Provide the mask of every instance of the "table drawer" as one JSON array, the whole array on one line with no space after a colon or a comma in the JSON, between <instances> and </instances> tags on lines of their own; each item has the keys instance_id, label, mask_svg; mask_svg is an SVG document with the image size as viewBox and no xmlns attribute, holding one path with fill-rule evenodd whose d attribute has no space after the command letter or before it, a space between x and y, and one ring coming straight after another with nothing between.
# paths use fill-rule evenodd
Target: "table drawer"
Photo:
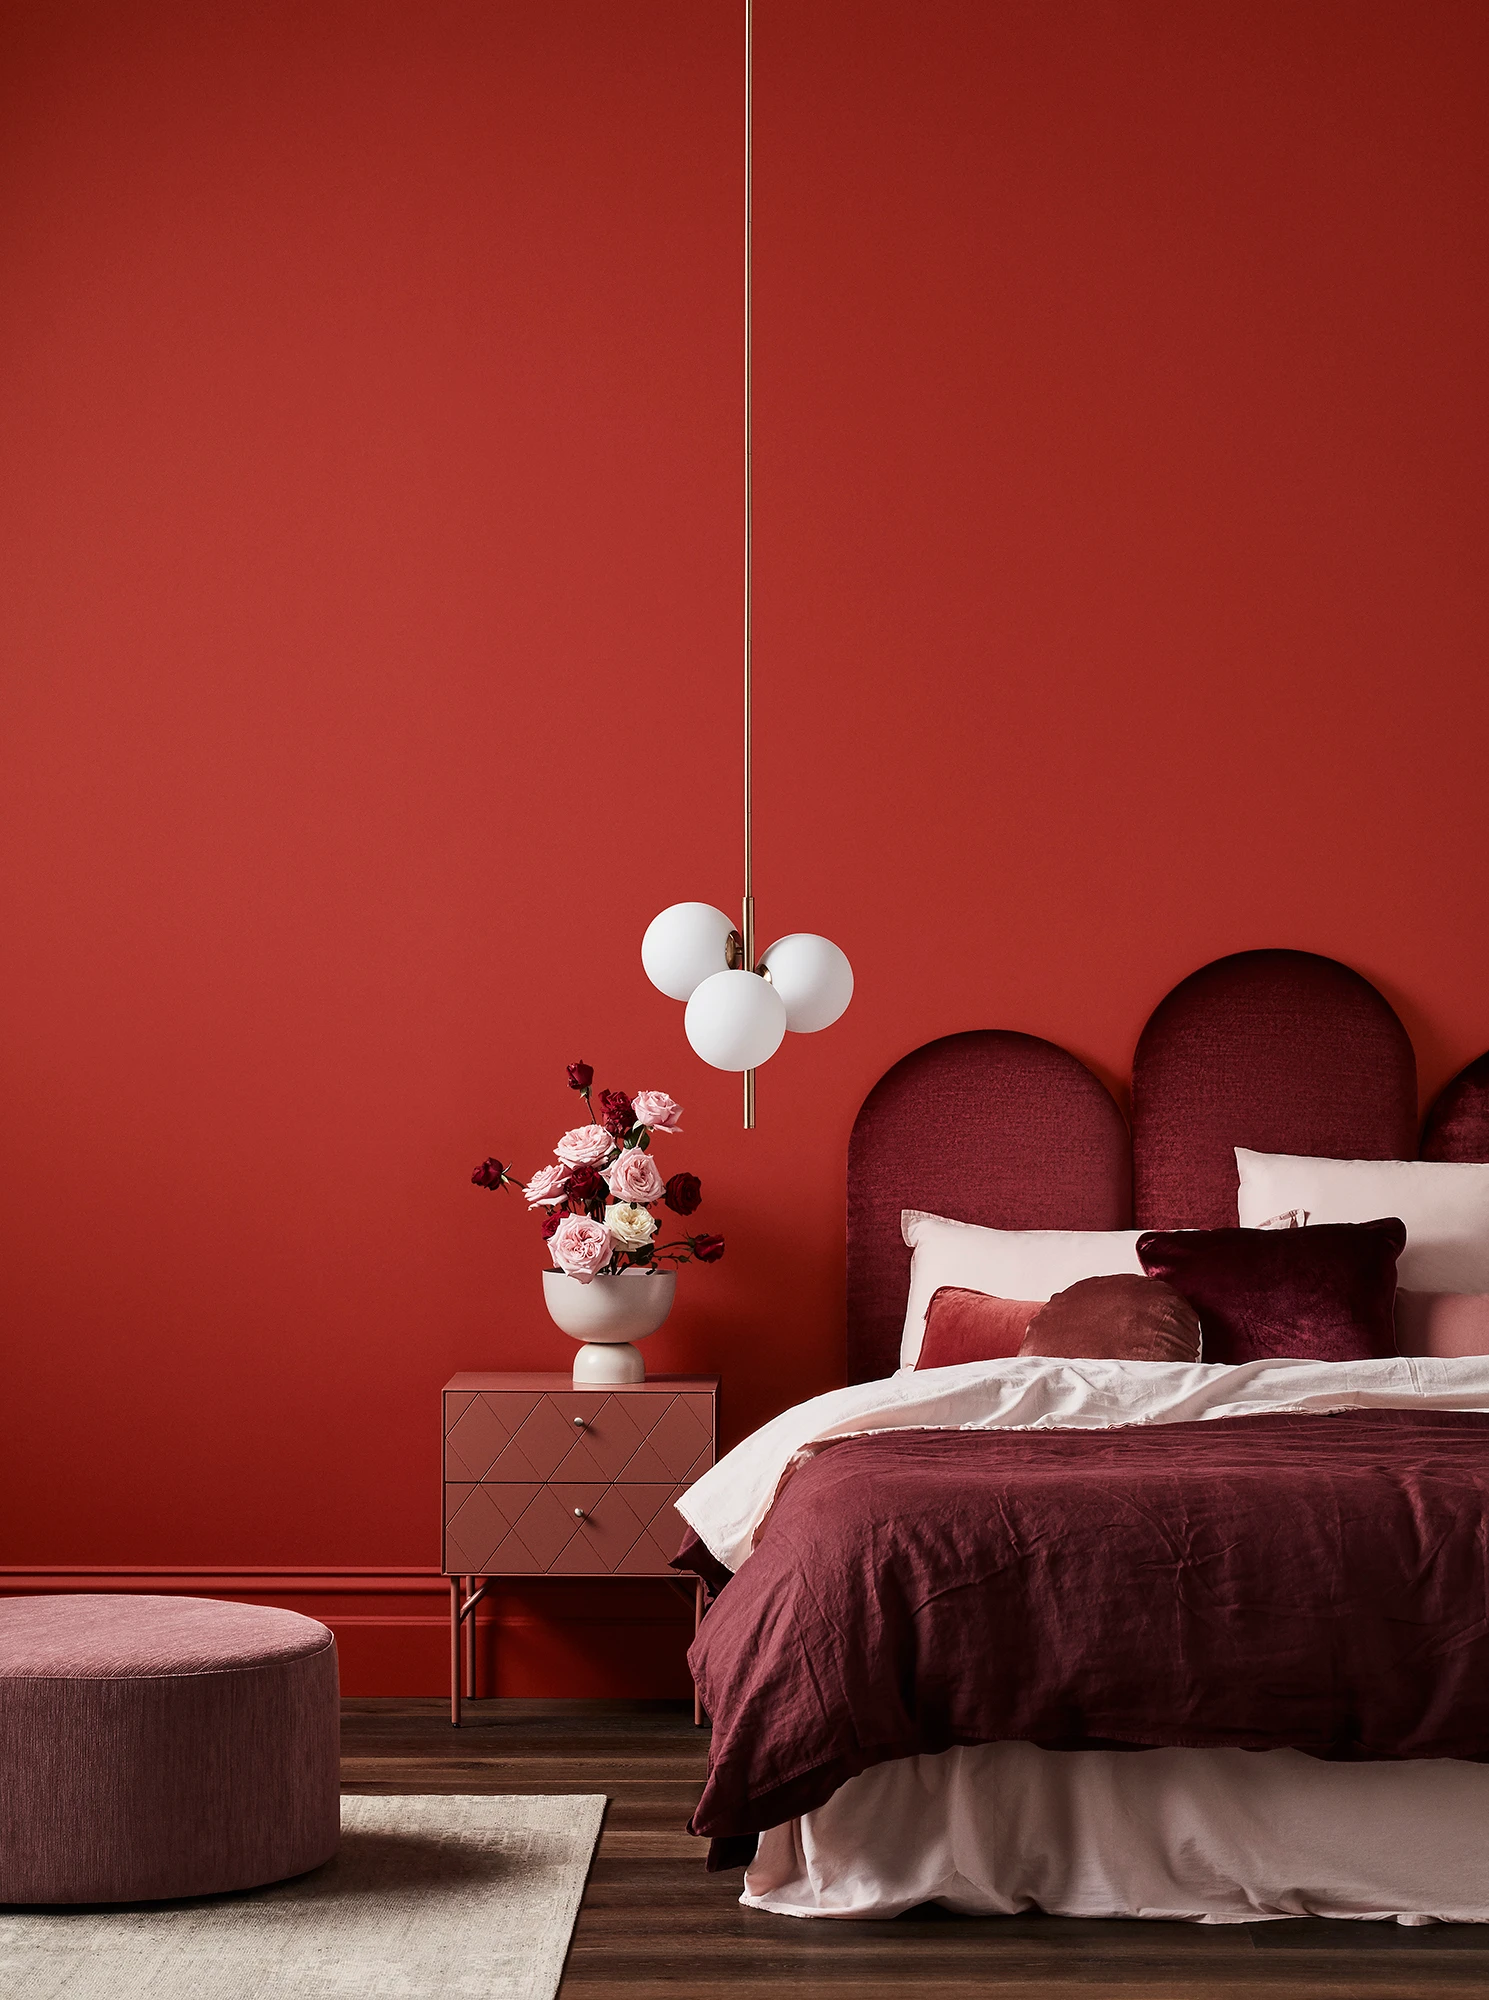
<instances>
[{"instance_id":1,"label":"table drawer","mask_svg":"<svg viewBox=\"0 0 1489 2000\"><path fill-rule=\"evenodd\" d=\"M689 1484L714 1462L713 1397L695 1392L639 1393L614 1390L446 1392L444 1407L444 1477L451 1482L518 1484L559 1480L589 1484Z\"/></svg>"},{"instance_id":2,"label":"table drawer","mask_svg":"<svg viewBox=\"0 0 1489 2000\"><path fill-rule=\"evenodd\" d=\"M677 1575L668 1567L686 1529L673 1504L687 1488L679 1483L629 1483L622 1485L566 1481L449 1483L445 1484L444 1572L479 1575Z\"/></svg>"}]
</instances>

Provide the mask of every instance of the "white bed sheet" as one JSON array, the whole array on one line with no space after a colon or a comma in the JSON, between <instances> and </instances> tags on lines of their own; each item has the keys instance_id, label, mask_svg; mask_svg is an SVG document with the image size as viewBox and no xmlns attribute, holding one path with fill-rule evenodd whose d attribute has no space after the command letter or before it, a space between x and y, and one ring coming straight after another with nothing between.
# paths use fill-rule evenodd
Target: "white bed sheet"
<instances>
[{"instance_id":1,"label":"white bed sheet","mask_svg":"<svg viewBox=\"0 0 1489 2000\"><path fill-rule=\"evenodd\" d=\"M1324 1412L1375 1407L1489 1411L1489 1356L1338 1362L1275 1359L1239 1365L1066 1360L1033 1356L924 1371L903 1370L883 1379L824 1394L786 1410L729 1452L682 1496L677 1509L717 1559L736 1573L749 1556L781 1481L799 1452L825 1439L893 1429L1079 1429L1244 1417L1269 1411Z\"/></svg>"},{"instance_id":2,"label":"white bed sheet","mask_svg":"<svg viewBox=\"0 0 1489 2000\"><path fill-rule=\"evenodd\" d=\"M826 1918L886 1918L932 1900L966 1915L1009 1915L1030 1910L1086 1918L1154 1918L1229 1923L1302 1916L1430 1922L1489 1922L1489 1767L1450 1759L1335 1765L1293 1751L1162 1749L1143 1752L1050 1752L1012 1741L905 1759L872 1768L842 1786L826 1806L767 1832L747 1875L743 1904L773 1913Z\"/></svg>"}]
</instances>

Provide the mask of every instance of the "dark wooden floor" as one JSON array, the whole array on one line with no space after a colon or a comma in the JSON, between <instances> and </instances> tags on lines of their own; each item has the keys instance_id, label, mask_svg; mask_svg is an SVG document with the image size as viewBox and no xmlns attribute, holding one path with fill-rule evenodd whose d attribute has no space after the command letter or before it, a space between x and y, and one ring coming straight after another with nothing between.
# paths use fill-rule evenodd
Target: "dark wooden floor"
<instances>
[{"instance_id":1,"label":"dark wooden floor","mask_svg":"<svg viewBox=\"0 0 1489 2000\"><path fill-rule=\"evenodd\" d=\"M681 1704L492 1701L471 1705L470 1726L454 1732L441 1702L357 1700L344 1704L343 1787L352 1792L606 1793L611 1801L562 1986L563 2000L652 2000L768 2000L912 1994L949 2000L996 1991L1017 2000L1091 2000L1108 1993L1179 2000L1346 2000L1355 1995L1402 2000L1424 1995L1489 1997L1489 1930L1308 1921L1229 1926L1029 1918L960 1920L929 1909L888 1923L811 1922L765 1915L738 1907L740 1875L705 1875L701 1845L682 1830L705 1773L706 1739Z\"/></svg>"}]
</instances>

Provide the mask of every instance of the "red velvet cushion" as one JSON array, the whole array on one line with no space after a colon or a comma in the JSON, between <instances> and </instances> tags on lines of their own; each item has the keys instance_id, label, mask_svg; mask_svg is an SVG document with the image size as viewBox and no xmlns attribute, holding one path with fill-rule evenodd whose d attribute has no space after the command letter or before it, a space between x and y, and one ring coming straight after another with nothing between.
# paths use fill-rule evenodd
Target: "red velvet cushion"
<instances>
[{"instance_id":1,"label":"red velvet cushion","mask_svg":"<svg viewBox=\"0 0 1489 2000\"><path fill-rule=\"evenodd\" d=\"M1193 1307L1173 1288L1154 1278L1128 1273L1084 1279L1058 1293L1034 1314L1019 1350L1020 1354L1137 1361L1195 1362L1200 1358L1200 1324Z\"/></svg>"},{"instance_id":2,"label":"red velvet cushion","mask_svg":"<svg viewBox=\"0 0 1489 2000\"><path fill-rule=\"evenodd\" d=\"M917 1370L1014 1357L1032 1316L1039 1310L1039 1301L1010 1301L964 1288L943 1286L933 1294L927 1313L923 1345L915 1365Z\"/></svg>"},{"instance_id":3,"label":"red velvet cushion","mask_svg":"<svg viewBox=\"0 0 1489 2000\"><path fill-rule=\"evenodd\" d=\"M1199 1312L1205 1362L1240 1363L1275 1357L1338 1360L1382 1358L1396 1353L1393 1319L1397 1261L1406 1239L1405 1225L1395 1217L1358 1224L1329 1224L1281 1230L1235 1228L1147 1233L1138 1239L1137 1252L1146 1272L1172 1285Z\"/></svg>"},{"instance_id":4,"label":"red velvet cushion","mask_svg":"<svg viewBox=\"0 0 1489 2000\"><path fill-rule=\"evenodd\" d=\"M1394 1306L1397 1349L1402 1355L1441 1358L1489 1354L1489 1295L1426 1292L1398 1289Z\"/></svg>"}]
</instances>

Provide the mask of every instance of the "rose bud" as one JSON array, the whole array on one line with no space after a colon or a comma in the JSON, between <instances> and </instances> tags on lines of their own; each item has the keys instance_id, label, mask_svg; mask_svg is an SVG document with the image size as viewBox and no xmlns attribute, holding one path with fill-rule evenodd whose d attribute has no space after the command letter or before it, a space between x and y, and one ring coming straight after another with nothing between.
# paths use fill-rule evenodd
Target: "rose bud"
<instances>
[{"instance_id":1,"label":"rose bud","mask_svg":"<svg viewBox=\"0 0 1489 2000\"><path fill-rule=\"evenodd\" d=\"M548 1242L564 1218L558 1209L551 1209L544 1214L540 1228L541 1239Z\"/></svg>"},{"instance_id":2,"label":"rose bud","mask_svg":"<svg viewBox=\"0 0 1489 2000\"><path fill-rule=\"evenodd\" d=\"M506 1169L500 1161L494 1157L486 1159L471 1175L472 1184L485 1189L496 1190L502 1186L506 1175Z\"/></svg>"},{"instance_id":3,"label":"rose bud","mask_svg":"<svg viewBox=\"0 0 1489 2000\"><path fill-rule=\"evenodd\" d=\"M605 1130L618 1139L631 1130L635 1123L635 1113L631 1100L623 1091L607 1091L600 1092L601 1120Z\"/></svg>"},{"instance_id":4,"label":"rose bud","mask_svg":"<svg viewBox=\"0 0 1489 2000\"><path fill-rule=\"evenodd\" d=\"M685 1216L694 1212L701 1202L701 1186L697 1177L689 1173L679 1172L666 1180L663 1198L666 1206L679 1215Z\"/></svg>"},{"instance_id":5,"label":"rose bud","mask_svg":"<svg viewBox=\"0 0 1489 2000\"><path fill-rule=\"evenodd\" d=\"M692 1254L698 1261L711 1263L719 1260L724 1253L725 1241L721 1236L704 1234L692 1239Z\"/></svg>"},{"instance_id":6,"label":"rose bud","mask_svg":"<svg viewBox=\"0 0 1489 2000\"><path fill-rule=\"evenodd\" d=\"M599 1171L592 1165L583 1164L569 1170L567 1192L570 1199L584 1202L606 1193L606 1185Z\"/></svg>"},{"instance_id":7,"label":"rose bud","mask_svg":"<svg viewBox=\"0 0 1489 2000\"><path fill-rule=\"evenodd\" d=\"M587 1092L592 1085L594 1072L591 1066L582 1062L567 1065L568 1086L578 1092Z\"/></svg>"}]
</instances>

